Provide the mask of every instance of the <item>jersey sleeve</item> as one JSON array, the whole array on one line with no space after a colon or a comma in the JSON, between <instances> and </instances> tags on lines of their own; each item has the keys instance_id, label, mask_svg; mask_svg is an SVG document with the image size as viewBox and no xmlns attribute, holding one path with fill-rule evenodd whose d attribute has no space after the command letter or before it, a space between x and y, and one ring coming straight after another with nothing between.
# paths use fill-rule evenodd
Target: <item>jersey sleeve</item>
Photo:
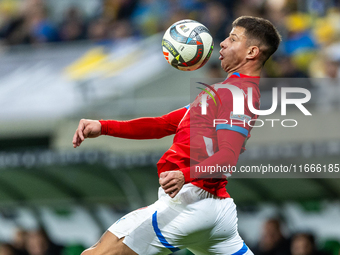
<instances>
[{"instance_id":1,"label":"jersey sleeve","mask_svg":"<svg viewBox=\"0 0 340 255\"><path fill-rule=\"evenodd\" d=\"M200 163L196 165L189 167L181 169L184 175L185 183L191 182L199 178L222 178L222 173L217 173L218 176L207 173L197 172L196 167L200 168L206 166L206 167L218 165L223 166L236 166L241 150L243 144L245 140L245 138L242 134L233 132L229 130L222 129L217 132L218 143L219 151L214 154Z\"/></svg>"},{"instance_id":2,"label":"jersey sleeve","mask_svg":"<svg viewBox=\"0 0 340 255\"><path fill-rule=\"evenodd\" d=\"M251 117L248 112L246 105L245 105L244 109L246 114L233 114L233 100L232 93L227 89L219 89L218 91L222 100L222 104L217 104L217 110L216 114L215 125L216 131L221 130L229 130L234 131L241 134L246 137L248 136L250 129L248 123L249 120L251 120ZM246 100L244 97L244 102L246 104Z\"/></svg>"},{"instance_id":3,"label":"jersey sleeve","mask_svg":"<svg viewBox=\"0 0 340 255\"><path fill-rule=\"evenodd\" d=\"M146 117L123 121L111 120L99 120L102 126L101 131L102 135L108 135L116 137L131 139L158 139L175 133L180 122L188 109L184 107L177 110L171 112L165 115L158 117Z\"/></svg>"}]
</instances>

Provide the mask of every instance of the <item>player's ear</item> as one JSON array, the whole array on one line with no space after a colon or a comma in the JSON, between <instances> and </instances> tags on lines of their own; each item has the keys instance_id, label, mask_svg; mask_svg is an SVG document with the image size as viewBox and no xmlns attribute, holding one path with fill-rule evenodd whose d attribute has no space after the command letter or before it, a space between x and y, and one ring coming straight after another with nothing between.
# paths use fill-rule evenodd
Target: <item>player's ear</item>
<instances>
[{"instance_id":1,"label":"player's ear","mask_svg":"<svg viewBox=\"0 0 340 255\"><path fill-rule=\"evenodd\" d=\"M249 47L248 48L247 54L246 58L249 59L256 59L254 58L259 57L260 51L260 50L258 46L251 46Z\"/></svg>"}]
</instances>

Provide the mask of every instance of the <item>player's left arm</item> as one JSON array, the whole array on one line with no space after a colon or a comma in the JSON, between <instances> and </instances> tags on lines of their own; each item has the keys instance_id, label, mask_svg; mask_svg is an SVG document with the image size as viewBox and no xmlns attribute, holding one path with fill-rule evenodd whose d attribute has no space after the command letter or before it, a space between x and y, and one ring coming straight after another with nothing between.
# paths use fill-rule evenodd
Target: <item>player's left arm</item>
<instances>
[{"instance_id":1,"label":"player's left arm","mask_svg":"<svg viewBox=\"0 0 340 255\"><path fill-rule=\"evenodd\" d=\"M161 186L168 195L172 198L176 196L184 184L193 181L198 178L218 178L222 177L220 172L217 176L209 173L196 173L194 169L198 166L216 166L217 164L221 166L235 166L237 163L241 149L246 137L242 134L238 132L231 130L223 129L217 130L217 134L219 151L200 163L196 165L175 171L161 172L159 182Z\"/></svg>"}]
</instances>

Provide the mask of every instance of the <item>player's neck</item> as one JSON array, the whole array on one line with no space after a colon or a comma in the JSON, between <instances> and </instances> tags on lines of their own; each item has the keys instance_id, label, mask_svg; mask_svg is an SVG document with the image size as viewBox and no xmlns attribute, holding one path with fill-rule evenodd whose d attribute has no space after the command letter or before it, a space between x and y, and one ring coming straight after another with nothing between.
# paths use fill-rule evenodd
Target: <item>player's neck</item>
<instances>
[{"instance_id":1,"label":"player's neck","mask_svg":"<svg viewBox=\"0 0 340 255\"><path fill-rule=\"evenodd\" d=\"M253 66L245 65L243 66L234 68L234 69L229 70L227 78L228 78L234 73L239 73L248 76L260 76L262 68L261 66L260 68Z\"/></svg>"}]
</instances>

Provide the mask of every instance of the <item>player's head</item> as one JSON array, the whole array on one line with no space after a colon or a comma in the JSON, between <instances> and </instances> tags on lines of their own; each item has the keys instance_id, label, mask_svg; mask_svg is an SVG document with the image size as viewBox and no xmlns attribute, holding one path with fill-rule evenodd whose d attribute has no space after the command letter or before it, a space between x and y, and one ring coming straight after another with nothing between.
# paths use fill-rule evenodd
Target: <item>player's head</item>
<instances>
[{"instance_id":1,"label":"player's head","mask_svg":"<svg viewBox=\"0 0 340 255\"><path fill-rule=\"evenodd\" d=\"M252 61L259 66L263 66L268 59L277 49L280 43L281 37L279 33L272 23L266 19L248 16L243 16L236 19L232 24L232 30L229 35L221 44L221 64L223 69L228 72L241 66L250 61Z\"/></svg>"}]
</instances>

